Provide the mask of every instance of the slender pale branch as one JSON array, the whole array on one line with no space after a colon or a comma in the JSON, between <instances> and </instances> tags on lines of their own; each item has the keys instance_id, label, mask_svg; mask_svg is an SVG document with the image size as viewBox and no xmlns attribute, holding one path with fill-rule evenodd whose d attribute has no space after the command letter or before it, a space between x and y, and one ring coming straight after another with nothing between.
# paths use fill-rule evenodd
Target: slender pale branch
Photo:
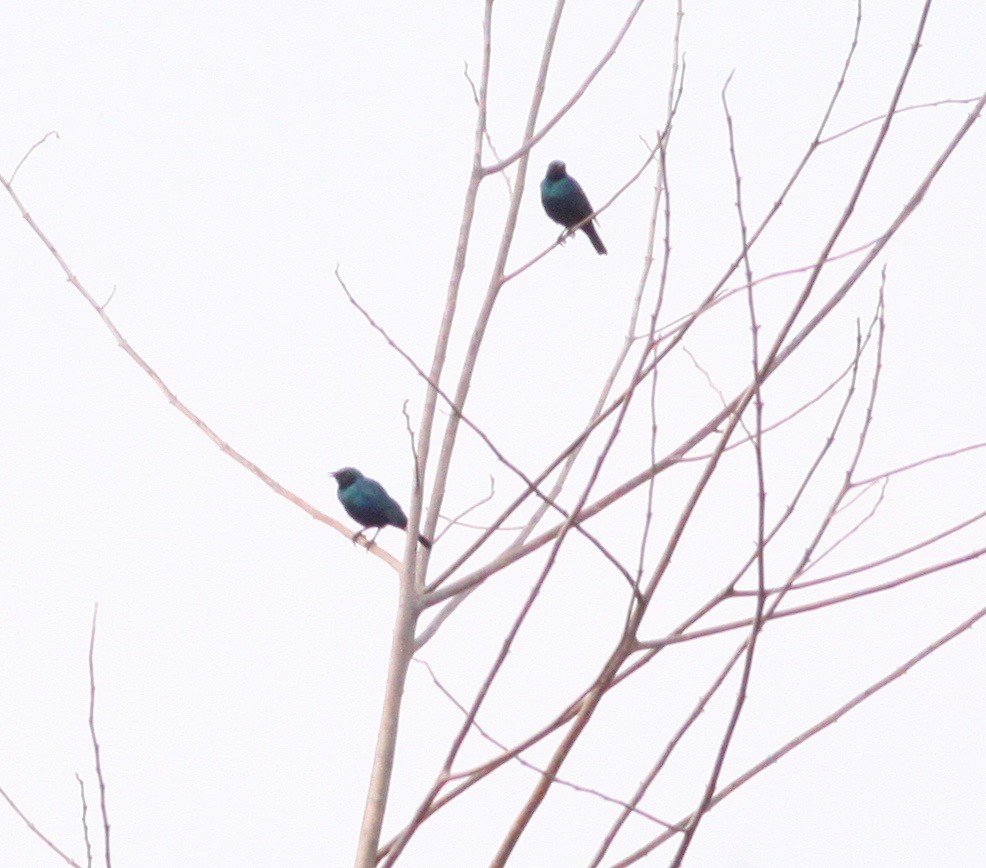
<instances>
[{"instance_id":1,"label":"slender pale branch","mask_svg":"<svg viewBox=\"0 0 986 868\"><path fill-rule=\"evenodd\" d=\"M88 657L90 686L90 698L88 723L99 790L99 802L103 826L104 846L104 861L107 868L111 868L110 824L108 814L106 799L106 787L102 767L100 745L98 740L95 722L95 708L96 686L95 667L94 660L98 604L94 607Z\"/></svg>"},{"instance_id":2,"label":"slender pale branch","mask_svg":"<svg viewBox=\"0 0 986 868\"><path fill-rule=\"evenodd\" d=\"M79 864L65 853L42 832L34 824L23 812L3 788L0 788L0 795L7 803L17 816L22 820L29 830L45 844L50 850L56 854L68 865L73 866L73 868L82 868Z\"/></svg>"},{"instance_id":3,"label":"slender pale branch","mask_svg":"<svg viewBox=\"0 0 986 868\"><path fill-rule=\"evenodd\" d=\"M77 290L96 313L124 352L138 365L177 410L197 427L223 452L263 482L276 493L291 502L316 520L332 528L351 540L358 535L340 522L317 509L278 482L271 476L220 437L205 421L188 407L150 364L134 349L105 310L106 304L100 305L69 266L56 247L31 216L9 182L0 176L0 183L5 189L30 227L47 248L65 274L70 284ZM400 569L400 562L383 549L361 537L358 542L396 570Z\"/></svg>"},{"instance_id":4,"label":"slender pale branch","mask_svg":"<svg viewBox=\"0 0 986 868\"><path fill-rule=\"evenodd\" d=\"M636 17L646 0L637 0L625 19L613 42L596 65L591 70L584 81L543 127L535 133L532 124L525 134L522 145L513 153L504 159L484 168L485 175L502 171L513 163L525 158L536 144L541 141L560 120L565 117L586 92L595 79L615 55L620 45L630 29ZM561 0L556 7L556 19L553 18L552 30L557 30L556 20L560 15L565 0Z\"/></svg>"},{"instance_id":5,"label":"slender pale branch","mask_svg":"<svg viewBox=\"0 0 986 868\"><path fill-rule=\"evenodd\" d=\"M88 812L88 806L85 793L85 787L83 779L76 773L76 779L79 785L80 790L81 814L81 821L83 829L83 835L86 848L87 864L87 868L92 868L93 860L92 844L90 838L87 816Z\"/></svg>"},{"instance_id":6,"label":"slender pale branch","mask_svg":"<svg viewBox=\"0 0 986 868\"><path fill-rule=\"evenodd\" d=\"M757 483L756 490L757 528L756 546L753 558L757 568L757 588L756 605L745 647L742 672L732 709L700 801L681 837L678 849L671 862L672 868L679 868L703 818L711 803L725 760L748 696L757 644L764 621L766 577L766 503L767 497L763 445L763 405L759 341L760 324L758 320L753 289L753 272L749 254L749 241L742 196L742 180L736 148L733 121L728 105L727 90L732 77L732 72L722 90L721 98L727 126L729 146L736 196L735 203L744 258L751 337L751 359L754 390L753 394L754 430L749 439L753 450Z\"/></svg>"},{"instance_id":7,"label":"slender pale branch","mask_svg":"<svg viewBox=\"0 0 986 868\"><path fill-rule=\"evenodd\" d=\"M942 647L967 631L986 616L986 606L914 655L886 676L871 685L815 724L771 753L758 763L717 791L710 804L710 809L716 806L746 783L825 729L839 721L843 716L909 672L912 668L925 660ZM668 830L640 847L623 859L613 864L612 868L625 868L638 862L677 833ZM692 816L682 818L679 826L686 826L691 822Z\"/></svg>"}]
</instances>

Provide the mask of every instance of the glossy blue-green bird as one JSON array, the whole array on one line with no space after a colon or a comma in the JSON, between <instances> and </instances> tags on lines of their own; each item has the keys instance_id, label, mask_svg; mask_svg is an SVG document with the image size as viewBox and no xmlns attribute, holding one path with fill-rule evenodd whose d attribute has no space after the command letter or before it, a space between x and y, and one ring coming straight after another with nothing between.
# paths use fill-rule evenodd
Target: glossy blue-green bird
<instances>
[{"instance_id":1,"label":"glossy blue-green bird","mask_svg":"<svg viewBox=\"0 0 986 868\"><path fill-rule=\"evenodd\" d=\"M594 211L580 184L567 174L565 162L556 159L550 163L540 186L542 204L548 216L554 221L566 227L566 232L558 239L561 241L578 227L587 235L599 255L607 254L607 250L594 225L594 220L586 220Z\"/></svg>"},{"instance_id":2,"label":"glossy blue-green bird","mask_svg":"<svg viewBox=\"0 0 986 868\"><path fill-rule=\"evenodd\" d=\"M366 477L356 468L346 467L330 474L338 482L338 497L348 515L362 526L353 543L370 527L378 528L371 542L374 542L381 529L386 526L394 526L405 531L407 524L407 518L400 506L379 483ZM430 549L432 544L425 536L419 534L418 538L421 544Z\"/></svg>"}]
</instances>

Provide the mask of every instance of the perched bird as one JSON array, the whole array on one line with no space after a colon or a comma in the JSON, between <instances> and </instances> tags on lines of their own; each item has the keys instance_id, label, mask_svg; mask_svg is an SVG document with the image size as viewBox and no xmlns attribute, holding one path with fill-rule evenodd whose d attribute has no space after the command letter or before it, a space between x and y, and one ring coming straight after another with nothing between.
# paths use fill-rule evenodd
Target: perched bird
<instances>
[{"instance_id":1,"label":"perched bird","mask_svg":"<svg viewBox=\"0 0 986 868\"><path fill-rule=\"evenodd\" d=\"M362 526L353 543L370 527L378 528L371 542L374 542L381 529L387 525L406 530L407 518L400 506L385 490L379 483L366 477L355 468L347 467L329 474L338 482L338 497L348 515ZM430 549L432 544L427 538L420 534L418 538L421 544Z\"/></svg>"},{"instance_id":2,"label":"perched bird","mask_svg":"<svg viewBox=\"0 0 986 868\"><path fill-rule=\"evenodd\" d=\"M589 238L598 254L607 254L607 250L593 224L595 220L585 220L594 212L585 193L577 181L567 174L565 163L559 160L550 163L540 186L542 204L548 216L554 221L566 227L568 231L560 236L559 241L574 231L576 227L581 228Z\"/></svg>"}]
</instances>

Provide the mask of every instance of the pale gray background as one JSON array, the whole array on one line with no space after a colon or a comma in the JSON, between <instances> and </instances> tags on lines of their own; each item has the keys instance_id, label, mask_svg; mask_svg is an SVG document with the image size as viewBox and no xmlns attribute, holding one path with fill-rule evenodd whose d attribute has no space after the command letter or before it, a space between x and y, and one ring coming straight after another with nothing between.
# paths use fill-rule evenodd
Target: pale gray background
<instances>
[{"instance_id":1,"label":"pale gray background","mask_svg":"<svg viewBox=\"0 0 986 868\"><path fill-rule=\"evenodd\" d=\"M332 277L337 262L352 289L418 360L428 361L447 282L469 163L474 108L462 64L478 75L481 4L166 3L13 3L4 10L0 77L0 165L6 176L45 131L59 130L18 173L17 191L82 280L101 299L132 344L218 433L301 496L342 518L328 470L354 463L407 502L411 465L401 403L417 418L424 386L353 312ZM0 783L36 823L78 859L82 857L76 770L96 797L88 739L86 654L92 605L99 601L98 713L117 865L350 865L365 793L393 616L395 578L385 566L273 494L209 443L120 351L6 198L0 207L2 542L0 557ZM704 824L687 863L700 866L978 865L983 832L983 630L965 636L716 809ZM671 313L690 310L737 248L733 194L718 91L735 68L731 97L750 211L761 214L811 138L849 46L855 4L686 3L686 95L672 150L677 227ZM980 123L883 261L888 261L888 355L870 467L872 472L983 439L984 141ZM504 291L470 409L529 471L577 428L621 338L645 240L648 179L602 216L606 260L577 238ZM982 604L982 567L964 571L801 624L798 651L764 648L764 701L751 707L735 773L874 680ZM555 239L534 189L547 161L560 156L599 203L635 170L664 115L672 7L652 2L619 55L576 109L536 150L511 262L517 266ZM905 104L974 96L983 88L983 4L936 3ZM551 4L497 4L491 129L503 154L516 146ZM881 0L866 4L859 59L833 130L883 112L914 33L919 3ZM873 194L843 248L871 239L957 126L966 107L939 107L901 117ZM393 801L396 819L419 799L459 718L419 667L412 668ZM810 261L845 196L830 184L844 159L847 184L875 127L829 149L760 267L793 267ZM517 602L495 590L475 600L425 656L465 700ZM981 457L900 482L887 528L935 513L933 528L983 508ZM627 3L569 4L544 107L552 114L609 44ZM484 828L475 803L422 834L406 865L485 864L500 826ZM506 191L496 178L483 188L461 314L476 310L498 239ZM551 813L526 835L511 865L569 865L599 828L551 824ZM452 513L484 495L492 472L506 493L513 481L470 439L455 464L446 507ZM59 865L6 807L0 805L0 866ZM537 653L546 669L564 672L584 644L574 640ZM520 772L507 800L488 792L490 817L509 817L532 778ZM499 697L520 733L536 694ZM544 617L582 611L577 584L566 603L558 588ZM711 407L713 398L695 373L683 386ZM380 542L399 555L404 538L389 529ZM601 809L592 798L567 793L588 815ZM668 820L690 806L669 796ZM727 388L745 371L720 371ZM558 703L582 680L559 686Z\"/></svg>"}]
</instances>

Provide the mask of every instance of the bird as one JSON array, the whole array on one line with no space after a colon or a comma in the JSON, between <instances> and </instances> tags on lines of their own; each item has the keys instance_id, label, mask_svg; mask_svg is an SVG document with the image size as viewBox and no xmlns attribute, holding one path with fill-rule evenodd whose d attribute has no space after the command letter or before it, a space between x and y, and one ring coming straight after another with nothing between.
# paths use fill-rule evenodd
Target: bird
<instances>
[{"instance_id":1,"label":"bird","mask_svg":"<svg viewBox=\"0 0 986 868\"><path fill-rule=\"evenodd\" d=\"M392 526L406 531L407 518L400 506L386 491L380 483L363 475L360 471L352 467L345 467L330 474L338 484L338 497L348 515L362 526L353 539L354 545L369 527L378 528L371 544L384 526ZM432 542L420 533L417 538L424 547L431 549Z\"/></svg>"},{"instance_id":2,"label":"bird","mask_svg":"<svg viewBox=\"0 0 986 868\"><path fill-rule=\"evenodd\" d=\"M565 163L560 160L554 160L548 166L546 174L540 186L542 204L547 215L554 221L566 227L567 231L558 238L560 243L578 227L586 234L598 254L603 255L608 252L598 233L593 220L587 220L593 213L593 208L579 183L567 173Z\"/></svg>"}]
</instances>

